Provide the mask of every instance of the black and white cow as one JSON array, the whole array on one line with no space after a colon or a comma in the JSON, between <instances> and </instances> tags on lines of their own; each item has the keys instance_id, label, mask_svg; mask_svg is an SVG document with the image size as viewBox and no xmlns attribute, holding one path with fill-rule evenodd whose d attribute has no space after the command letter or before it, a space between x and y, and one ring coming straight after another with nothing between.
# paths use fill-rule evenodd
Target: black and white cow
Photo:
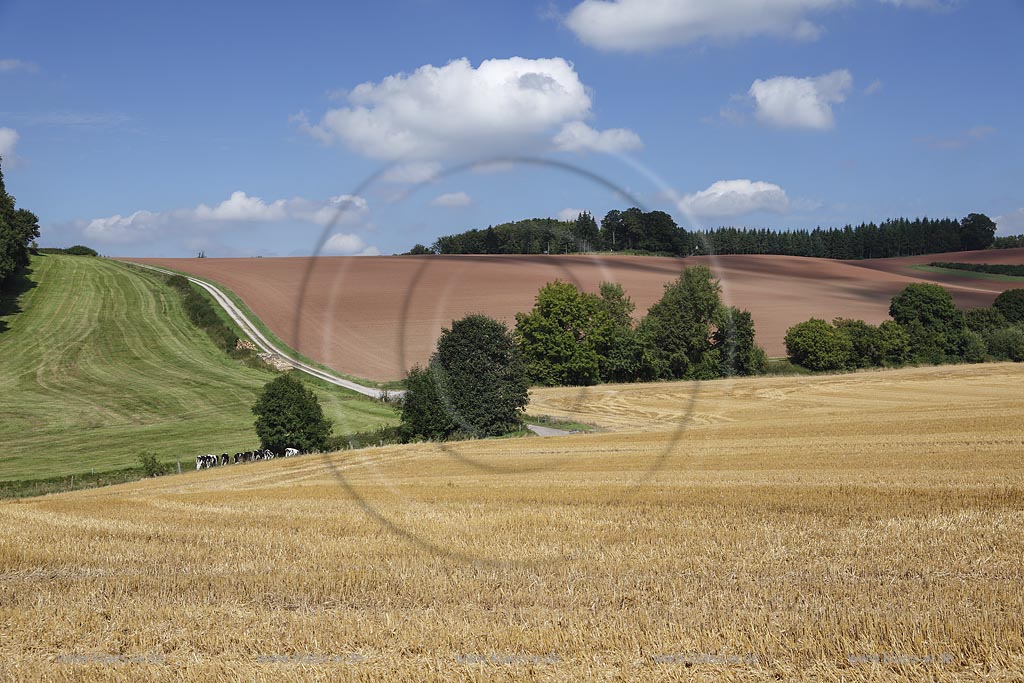
<instances>
[{"instance_id":1,"label":"black and white cow","mask_svg":"<svg viewBox=\"0 0 1024 683\"><path fill-rule=\"evenodd\" d=\"M292 448L286 448L284 457L293 457L299 455L298 449Z\"/></svg>"},{"instance_id":2,"label":"black and white cow","mask_svg":"<svg viewBox=\"0 0 1024 683\"><path fill-rule=\"evenodd\" d=\"M209 468L218 464L218 456L210 454L202 455L196 456L196 470Z\"/></svg>"}]
</instances>

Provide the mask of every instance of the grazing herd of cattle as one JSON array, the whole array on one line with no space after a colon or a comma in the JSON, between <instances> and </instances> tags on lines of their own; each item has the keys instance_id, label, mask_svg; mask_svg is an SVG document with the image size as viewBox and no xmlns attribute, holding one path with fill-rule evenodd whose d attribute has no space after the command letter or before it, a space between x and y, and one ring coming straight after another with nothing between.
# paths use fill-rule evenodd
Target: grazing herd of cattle
<instances>
[{"instance_id":1,"label":"grazing herd of cattle","mask_svg":"<svg viewBox=\"0 0 1024 683\"><path fill-rule=\"evenodd\" d=\"M196 470L205 469L220 465L236 464L250 462L260 460L266 460L273 459L277 457L291 457L299 455L299 450L292 448L286 448L282 456L278 456L274 451L267 449L258 450L236 453L232 458L228 453L224 453L219 456L215 454L200 455L196 456Z\"/></svg>"}]
</instances>

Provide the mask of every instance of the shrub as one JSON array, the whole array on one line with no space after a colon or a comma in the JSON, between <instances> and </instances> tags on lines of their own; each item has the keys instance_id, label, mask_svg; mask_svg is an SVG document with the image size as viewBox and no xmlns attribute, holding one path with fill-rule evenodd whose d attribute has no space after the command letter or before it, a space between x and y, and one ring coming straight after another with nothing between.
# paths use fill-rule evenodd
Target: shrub
<instances>
[{"instance_id":1,"label":"shrub","mask_svg":"<svg viewBox=\"0 0 1024 683\"><path fill-rule=\"evenodd\" d=\"M892 320L882 321L879 327L880 357L880 364L887 367L899 367L910 361L910 336L899 324Z\"/></svg>"},{"instance_id":2,"label":"shrub","mask_svg":"<svg viewBox=\"0 0 1024 683\"><path fill-rule=\"evenodd\" d=\"M85 256L98 257L98 252L92 248L82 245L75 245L65 250L65 253L69 255Z\"/></svg>"},{"instance_id":3,"label":"shrub","mask_svg":"<svg viewBox=\"0 0 1024 683\"><path fill-rule=\"evenodd\" d=\"M835 328L851 342L851 352L848 365L851 369L874 367L882 365L882 339L880 329L861 320L836 318L833 322Z\"/></svg>"},{"instance_id":4,"label":"shrub","mask_svg":"<svg viewBox=\"0 0 1024 683\"><path fill-rule=\"evenodd\" d=\"M998 360L1020 362L1024 361L1024 329L1017 326L1012 326L990 332L986 337L987 346L990 354Z\"/></svg>"},{"instance_id":5,"label":"shrub","mask_svg":"<svg viewBox=\"0 0 1024 683\"><path fill-rule=\"evenodd\" d=\"M151 452L144 452L139 455L138 459L147 477L154 477L163 475L168 471L167 467L159 462L155 454Z\"/></svg>"},{"instance_id":6,"label":"shrub","mask_svg":"<svg viewBox=\"0 0 1024 683\"><path fill-rule=\"evenodd\" d=\"M1005 327L1009 324L1004 315L997 309L993 307L981 308L970 309L964 312L965 323L970 331L982 333Z\"/></svg>"},{"instance_id":7,"label":"shrub","mask_svg":"<svg viewBox=\"0 0 1024 683\"><path fill-rule=\"evenodd\" d=\"M853 348L850 339L824 320L814 318L793 326L786 333L785 340L789 361L815 371L828 371L844 369L850 361Z\"/></svg>"},{"instance_id":8,"label":"shrub","mask_svg":"<svg viewBox=\"0 0 1024 683\"><path fill-rule=\"evenodd\" d=\"M304 452L321 451L327 447L327 441L331 433L331 423L324 416L315 393L303 384L291 371L281 375L266 384L251 411L256 415L255 430L261 441L261 447L280 453L290 446Z\"/></svg>"},{"instance_id":9,"label":"shrub","mask_svg":"<svg viewBox=\"0 0 1024 683\"><path fill-rule=\"evenodd\" d=\"M988 353L988 348L986 343L981 334L968 330L963 334L962 349L962 357L965 362L970 363L981 363L986 360Z\"/></svg>"},{"instance_id":10,"label":"shrub","mask_svg":"<svg viewBox=\"0 0 1024 683\"><path fill-rule=\"evenodd\" d=\"M994 301L993 305L1010 323L1015 324L1024 323L1024 289L1019 288L1003 291Z\"/></svg>"}]
</instances>

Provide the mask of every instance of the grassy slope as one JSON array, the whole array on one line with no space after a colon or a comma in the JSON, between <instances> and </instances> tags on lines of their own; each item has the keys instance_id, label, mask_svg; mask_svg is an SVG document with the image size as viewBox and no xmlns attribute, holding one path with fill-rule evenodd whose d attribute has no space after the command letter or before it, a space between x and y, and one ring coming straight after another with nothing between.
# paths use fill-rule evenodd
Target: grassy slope
<instances>
[{"instance_id":1,"label":"grassy slope","mask_svg":"<svg viewBox=\"0 0 1024 683\"><path fill-rule=\"evenodd\" d=\"M116 262L81 257L43 256L33 259L31 279L38 284L20 298L21 312L3 318L8 329L0 335L0 454L0 481L38 478L135 466L138 452L149 449L168 462L191 459L197 453L236 451L257 445L249 409L259 388L272 377L268 372L242 366L221 351L185 317L178 295L153 275L131 270ZM340 389L333 391L320 385L315 388L338 434L395 422L392 409Z\"/></svg>"}]
</instances>

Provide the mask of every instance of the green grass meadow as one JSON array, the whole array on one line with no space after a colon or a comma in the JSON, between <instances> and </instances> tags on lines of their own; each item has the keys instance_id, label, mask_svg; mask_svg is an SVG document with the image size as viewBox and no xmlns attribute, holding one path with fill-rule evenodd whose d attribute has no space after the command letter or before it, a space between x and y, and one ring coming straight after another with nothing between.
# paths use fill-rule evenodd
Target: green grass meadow
<instances>
[{"instance_id":1,"label":"green grass meadow","mask_svg":"<svg viewBox=\"0 0 1024 683\"><path fill-rule=\"evenodd\" d=\"M1011 282L1024 283L1024 277L1013 276L989 273L947 268L925 265L914 265L908 267L911 269L925 272L952 275L969 279L977 279L1001 282Z\"/></svg>"},{"instance_id":2,"label":"green grass meadow","mask_svg":"<svg viewBox=\"0 0 1024 683\"><path fill-rule=\"evenodd\" d=\"M0 442L0 483L136 468L140 452L150 451L169 464L180 458L184 468L197 454L245 451L258 445L250 409L260 388L274 376L272 372L250 367L229 357L187 319L178 294L163 283L163 277L105 259L55 255L34 256L28 276L16 298L8 296L0 309ZM310 382L339 435L399 422L393 408L321 382Z\"/></svg>"}]
</instances>

